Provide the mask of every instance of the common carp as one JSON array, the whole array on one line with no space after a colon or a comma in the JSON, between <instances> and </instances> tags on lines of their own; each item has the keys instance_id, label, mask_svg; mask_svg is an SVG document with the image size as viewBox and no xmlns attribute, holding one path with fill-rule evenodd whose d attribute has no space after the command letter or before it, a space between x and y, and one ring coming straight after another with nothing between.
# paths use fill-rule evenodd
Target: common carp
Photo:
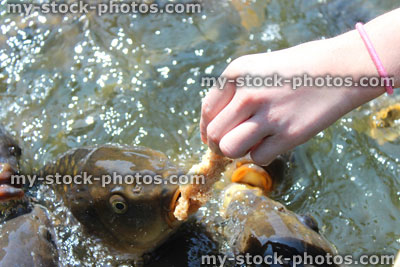
<instances>
[{"instance_id":1,"label":"common carp","mask_svg":"<svg viewBox=\"0 0 400 267\"><path fill-rule=\"evenodd\" d=\"M320 256L329 257L328 254L332 256L337 254L336 249L322 236L318 232L318 225L312 217L306 216L300 216L289 210L282 204L267 197L260 188L251 186L244 184L238 184L232 183L223 192L221 196L223 203L220 209L222 217L227 220L221 231L226 238L229 245L235 254L240 255L246 254L276 257L281 254L284 259L294 259L294 256L303 257L307 254L313 257ZM294 262L288 261L285 265L291 266ZM333 263L324 265L335 265Z\"/></svg>"},{"instance_id":2,"label":"common carp","mask_svg":"<svg viewBox=\"0 0 400 267\"><path fill-rule=\"evenodd\" d=\"M397 104L390 105L386 107L381 109L370 116L370 122L369 120L370 128L369 134L372 138L376 139L379 144L382 145L387 142L392 142L398 139L400 130L400 104L396 103Z\"/></svg>"},{"instance_id":3,"label":"common carp","mask_svg":"<svg viewBox=\"0 0 400 267\"><path fill-rule=\"evenodd\" d=\"M178 185L170 182L171 174L183 174L181 170L174 166L163 153L145 147L116 145L112 144L78 148L68 151L53 162L45 165L39 172L37 177L44 178L57 175L64 176L77 176L86 174L99 179L91 179L92 183L68 183L56 184L52 186L61 197L67 207L88 233L98 237L106 244L123 254L132 255L132 259L139 263L143 255L150 253L167 241L177 232L182 223L175 219L173 212L179 196ZM273 201L262 195L271 188L252 189L248 192L255 197L255 202L238 201L237 196L243 196L243 190L231 189L246 185L234 183L223 197L222 213L227 219L239 220L238 224L226 224L225 229L227 239L234 250L239 252L266 253L265 243L260 241L262 236L269 236L277 247L286 247L290 253L305 251L316 251L320 253L332 253L334 248L316 232L302 222L297 215L287 210L283 205ZM162 177L164 182L160 184L115 182L105 184L101 177L136 176ZM264 185L269 183L257 183L257 177L269 178L258 168L242 165L240 174L234 179L238 182ZM212 238L212 234L202 227L193 226L191 231L199 231L199 236L207 236ZM3 161L13 166L12 173L17 172L17 155L14 161L10 159L11 152ZM30 228L39 232L36 221L25 217L20 217L16 219L29 221ZM167 253L164 258L159 258L160 262L175 262L171 255L179 255L178 251L174 253ZM50 239L37 238L52 250ZM243 169L255 171L255 174L243 173ZM13 144L8 138L2 144ZM30 257L26 254L26 258L21 256L21 262ZM43 227L47 227L47 222L43 221ZM40 212L35 205L34 212ZM17 244L15 250L23 247ZM11 185L6 185L10 193ZM235 234L237 229L240 233L239 236ZM239 211L253 211L244 213ZM14 188L19 192L20 188Z\"/></svg>"},{"instance_id":4,"label":"common carp","mask_svg":"<svg viewBox=\"0 0 400 267\"><path fill-rule=\"evenodd\" d=\"M47 211L39 205L35 205L31 212L7 221L5 224L0 227L0 266L9 266L28 267L33 266L52 267L58 265L58 257L57 248L55 244L55 234L47 215Z\"/></svg>"},{"instance_id":5,"label":"common carp","mask_svg":"<svg viewBox=\"0 0 400 267\"><path fill-rule=\"evenodd\" d=\"M146 175L153 177L158 176L165 180L164 184L110 183L105 185L102 179L93 179L93 184L67 184L55 185L55 189L62 197L66 205L75 217L85 228L88 232L94 234L119 251L140 256L155 249L172 235L181 224L172 215L178 192L178 186L168 181L172 174L177 174L181 171L174 166L163 153L147 148L137 146L133 147L117 145L104 145L98 146L74 149L66 153L53 163L47 164L40 173L41 177L58 174L63 176L68 175L82 175L86 173L96 178L120 175L124 178L128 175L138 177Z\"/></svg>"},{"instance_id":6,"label":"common carp","mask_svg":"<svg viewBox=\"0 0 400 267\"><path fill-rule=\"evenodd\" d=\"M3 214L2 220L8 220L0 226L0 266L17 266L21 267L36 266L57 266L58 258L56 247L53 240L55 236L45 209L37 205L31 211L31 206L23 200L24 193L20 185L11 185L11 176L17 173L19 168L18 161L21 154L21 150L19 146L7 132L1 124L0 126L0 207Z\"/></svg>"},{"instance_id":7,"label":"common carp","mask_svg":"<svg viewBox=\"0 0 400 267\"><path fill-rule=\"evenodd\" d=\"M0 201L9 200L20 199L25 195L22 189L15 186L11 185L11 176L17 172L19 168L18 164L19 158L21 155L21 150L17 143L8 133L2 125L0 125Z\"/></svg>"}]
</instances>

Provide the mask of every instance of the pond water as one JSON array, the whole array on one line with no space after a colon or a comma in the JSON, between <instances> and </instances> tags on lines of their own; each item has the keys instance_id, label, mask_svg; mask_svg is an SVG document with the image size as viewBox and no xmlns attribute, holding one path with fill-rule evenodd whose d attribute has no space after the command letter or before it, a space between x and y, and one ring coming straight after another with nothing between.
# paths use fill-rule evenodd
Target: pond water
<instances>
[{"instance_id":1,"label":"pond water","mask_svg":"<svg viewBox=\"0 0 400 267\"><path fill-rule=\"evenodd\" d=\"M0 0L0 119L16 137L23 148L23 168L27 171L37 168L70 148L93 144L116 143L147 146L164 152L179 165L185 168L198 161L205 149L199 137L199 123L201 100L207 89L200 86L200 78L205 75L219 75L231 60L241 55L277 50L312 40L331 37L353 28L357 21L366 21L398 6L398 1L356 0L297 0L211 1L204 1L202 14L104 15L87 14L62 16L52 16L34 13L29 16L21 16L7 13L5 0ZM395 140L381 145L368 135L368 122L371 112L400 100L400 95L389 99L385 96L352 112L294 152L295 161L282 185L274 192L273 197L287 205L289 209L299 213L310 213L316 218L324 235L336 246L341 254L392 254L400 249L400 140ZM90 262L89 257L80 257L73 248L64 253L72 253L70 264L77 264L81 258ZM77 238L66 237L73 245ZM44 194L38 195L44 199L50 197Z\"/></svg>"}]
</instances>

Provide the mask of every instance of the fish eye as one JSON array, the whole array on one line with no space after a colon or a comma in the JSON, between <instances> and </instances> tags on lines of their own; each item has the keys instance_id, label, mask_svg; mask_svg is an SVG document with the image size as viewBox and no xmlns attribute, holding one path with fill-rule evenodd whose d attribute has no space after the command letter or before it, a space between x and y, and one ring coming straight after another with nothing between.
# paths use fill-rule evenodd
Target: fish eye
<instances>
[{"instance_id":1,"label":"fish eye","mask_svg":"<svg viewBox=\"0 0 400 267\"><path fill-rule=\"evenodd\" d=\"M21 155L21 149L17 146L13 145L8 148L10 154L13 156L17 157Z\"/></svg>"},{"instance_id":2,"label":"fish eye","mask_svg":"<svg viewBox=\"0 0 400 267\"><path fill-rule=\"evenodd\" d=\"M110 199L109 201L114 212L118 214L122 214L126 213L127 209L127 205L125 200L122 196L118 195L113 195Z\"/></svg>"},{"instance_id":3,"label":"fish eye","mask_svg":"<svg viewBox=\"0 0 400 267\"><path fill-rule=\"evenodd\" d=\"M308 227L314 231L318 233L319 231L318 223L314 217L308 214L304 215L299 215L298 217L301 222Z\"/></svg>"}]
</instances>

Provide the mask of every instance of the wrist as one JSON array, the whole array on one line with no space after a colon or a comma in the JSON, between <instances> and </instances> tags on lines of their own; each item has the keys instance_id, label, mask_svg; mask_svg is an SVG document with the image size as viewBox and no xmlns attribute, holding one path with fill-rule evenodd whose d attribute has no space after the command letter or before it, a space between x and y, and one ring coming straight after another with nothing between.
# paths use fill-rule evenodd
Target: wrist
<instances>
[{"instance_id":1,"label":"wrist","mask_svg":"<svg viewBox=\"0 0 400 267\"><path fill-rule=\"evenodd\" d=\"M364 43L359 34L355 29L344 34L338 36L331 39L327 39L327 44L330 48L330 60L333 67L336 71L341 76L350 76L354 82L352 86L344 88L343 92L344 96L349 103L351 110L371 100L376 98L385 93L386 89L383 84L375 87L370 87L360 86L361 79L370 78L372 77L380 79L380 77L376 67L370 56L368 51Z\"/></svg>"},{"instance_id":2,"label":"wrist","mask_svg":"<svg viewBox=\"0 0 400 267\"><path fill-rule=\"evenodd\" d=\"M289 58L295 58L291 69L300 69L312 77L324 77L328 75L334 78L338 77L344 79L350 76L353 84L354 85L345 87L327 87L322 88L316 87L297 89L300 90L306 90L311 91L306 94L314 94L326 98L325 102L333 108L341 109L340 114L343 115L353 109L385 93L385 86L371 88L358 86L360 79L364 77L379 77L376 68L369 55L361 39L356 31L351 31L337 37L305 43L295 47L290 51Z\"/></svg>"}]
</instances>

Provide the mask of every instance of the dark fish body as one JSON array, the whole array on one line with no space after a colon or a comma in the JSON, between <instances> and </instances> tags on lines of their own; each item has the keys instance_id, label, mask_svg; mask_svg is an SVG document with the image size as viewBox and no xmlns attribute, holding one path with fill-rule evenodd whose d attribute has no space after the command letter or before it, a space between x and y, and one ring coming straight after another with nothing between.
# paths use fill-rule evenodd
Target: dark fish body
<instances>
[{"instance_id":1,"label":"dark fish body","mask_svg":"<svg viewBox=\"0 0 400 267\"><path fill-rule=\"evenodd\" d=\"M180 224L172 216L171 204L179 186L168 182L170 174L178 174L179 170L170 163L168 159L163 153L143 147L134 147L115 145L103 145L99 146L74 149L66 153L53 163L45 165L40 174L43 178L57 174L64 176L89 175L93 177L92 184L55 184L55 189L63 198L65 204L86 229L89 232L94 234L119 251L141 255L154 249L164 242L168 237L174 233ZM146 175L153 177L158 176L165 180L165 184L144 184L143 181L139 183L123 183L110 183L104 186L104 179L117 175L124 177L130 176L139 177Z\"/></svg>"},{"instance_id":2,"label":"dark fish body","mask_svg":"<svg viewBox=\"0 0 400 267\"><path fill-rule=\"evenodd\" d=\"M294 255L301 256L307 254L315 257L319 255L326 256L329 254L333 256L337 254L336 249L322 236L318 233L317 224L312 218L300 216L289 210L282 204L271 199L265 196L261 190L241 184L231 184L224 192L222 197L224 202L220 212L227 221L223 228L223 234L227 239L230 246L236 254L244 254L270 256L283 255L283 258L288 258L292 259Z\"/></svg>"},{"instance_id":3,"label":"dark fish body","mask_svg":"<svg viewBox=\"0 0 400 267\"><path fill-rule=\"evenodd\" d=\"M37 205L31 212L29 203L25 200L15 201L13 200L20 199L24 196L23 190L17 186L11 184L11 176L18 172L18 161L21 154L21 150L18 145L8 133L2 125L0 125L0 210L2 214L1 221L7 220L0 225L0 266L45 266L57 266L58 257L56 248L53 241L54 233L52 229L45 210Z\"/></svg>"},{"instance_id":4,"label":"dark fish body","mask_svg":"<svg viewBox=\"0 0 400 267\"><path fill-rule=\"evenodd\" d=\"M12 266L25 267L35 266L52 267L58 265L58 255L54 239L55 235L48 218L45 209L37 205L36 205L31 212L10 220L0 227L0 266Z\"/></svg>"}]
</instances>

